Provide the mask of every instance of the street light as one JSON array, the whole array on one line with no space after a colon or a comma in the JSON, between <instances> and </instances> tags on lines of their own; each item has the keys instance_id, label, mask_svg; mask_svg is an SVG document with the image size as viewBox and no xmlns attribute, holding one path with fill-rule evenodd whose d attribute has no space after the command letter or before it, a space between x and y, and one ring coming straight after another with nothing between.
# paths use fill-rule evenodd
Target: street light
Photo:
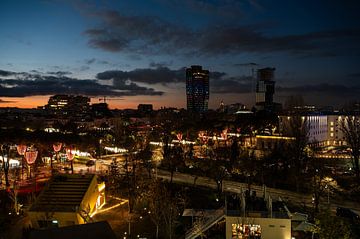
<instances>
[{"instance_id":1,"label":"street light","mask_svg":"<svg viewBox=\"0 0 360 239\"><path fill-rule=\"evenodd\" d=\"M330 189L327 183L325 186L325 189L327 189L327 203L330 204L329 197Z\"/></svg>"},{"instance_id":2,"label":"street light","mask_svg":"<svg viewBox=\"0 0 360 239\"><path fill-rule=\"evenodd\" d=\"M31 165L35 163L36 159L37 159L38 151L34 149L30 150L32 151L25 152L25 158L27 162L27 164L29 165L30 175L30 179L31 177Z\"/></svg>"},{"instance_id":3,"label":"street light","mask_svg":"<svg viewBox=\"0 0 360 239\"><path fill-rule=\"evenodd\" d=\"M62 147L62 143L58 142L53 144L53 150L55 151L56 157L57 162L59 159L58 154ZM52 165L53 160L51 156L50 162L51 170L53 169L53 163Z\"/></svg>"},{"instance_id":4,"label":"street light","mask_svg":"<svg viewBox=\"0 0 360 239\"><path fill-rule=\"evenodd\" d=\"M72 147L70 147L66 149L66 154L68 159L71 163L71 169L73 175L73 160L75 156L75 152L73 152Z\"/></svg>"}]
</instances>

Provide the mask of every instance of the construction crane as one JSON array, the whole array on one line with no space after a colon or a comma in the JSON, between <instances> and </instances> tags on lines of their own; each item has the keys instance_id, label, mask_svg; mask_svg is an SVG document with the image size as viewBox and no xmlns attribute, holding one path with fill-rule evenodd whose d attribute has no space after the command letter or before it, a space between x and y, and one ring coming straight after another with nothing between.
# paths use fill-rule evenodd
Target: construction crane
<instances>
[{"instance_id":1,"label":"construction crane","mask_svg":"<svg viewBox=\"0 0 360 239\"><path fill-rule=\"evenodd\" d=\"M110 100L123 100L123 98L110 98L108 99L105 95L103 98L99 98L99 101L103 101L105 103Z\"/></svg>"}]
</instances>

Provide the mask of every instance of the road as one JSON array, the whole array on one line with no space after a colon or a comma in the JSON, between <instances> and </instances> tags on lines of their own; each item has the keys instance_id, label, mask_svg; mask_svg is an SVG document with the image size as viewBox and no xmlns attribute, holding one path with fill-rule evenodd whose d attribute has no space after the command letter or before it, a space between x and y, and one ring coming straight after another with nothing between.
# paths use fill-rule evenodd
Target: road
<instances>
[{"instance_id":1,"label":"road","mask_svg":"<svg viewBox=\"0 0 360 239\"><path fill-rule=\"evenodd\" d=\"M266 187L266 192L271 195L274 200L280 197L285 201L295 203L301 205L305 205L309 207L313 207L312 200L312 195L308 194L299 193L291 191L273 188ZM176 172L175 172L173 176L173 181L188 184L202 186L212 188L216 190L217 186L214 180L206 177L197 176ZM223 180L223 190L227 192L238 193L247 190L248 186L246 183L242 183L228 180ZM330 202L331 209L334 213L337 207L343 207L350 208L359 214L360 212L360 203L351 201L335 201L333 198ZM162 170L158 170L157 177L165 179L170 181L170 172ZM263 187L256 185L251 185L251 190L256 191L256 195L263 195ZM326 205L325 198L321 202L322 205Z\"/></svg>"}]
</instances>

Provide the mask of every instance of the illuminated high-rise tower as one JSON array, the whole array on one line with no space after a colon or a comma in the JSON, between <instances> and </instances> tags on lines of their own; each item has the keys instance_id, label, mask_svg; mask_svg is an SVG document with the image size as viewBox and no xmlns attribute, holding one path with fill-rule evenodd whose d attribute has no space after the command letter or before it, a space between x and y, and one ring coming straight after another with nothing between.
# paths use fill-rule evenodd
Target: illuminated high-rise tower
<instances>
[{"instance_id":1,"label":"illuminated high-rise tower","mask_svg":"<svg viewBox=\"0 0 360 239\"><path fill-rule=\"evenodd\" d=\"M200 113L204 112L208 110L209 92L209 70L203 70L201 66L194 65L186 69L186 83L187 105L187 109L193 112Z\"/></svg>"}]
</instances>

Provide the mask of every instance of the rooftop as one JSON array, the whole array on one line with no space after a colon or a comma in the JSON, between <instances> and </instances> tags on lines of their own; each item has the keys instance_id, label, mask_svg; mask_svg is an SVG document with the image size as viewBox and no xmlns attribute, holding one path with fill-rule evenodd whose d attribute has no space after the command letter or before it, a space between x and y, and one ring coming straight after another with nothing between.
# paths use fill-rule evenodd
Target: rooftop
<instances>
[{"instance_id":1,"label":"rooftop","mask_svg":"<svg viewBox=\"0 0 360 239\"><path fill-rule=\"evenodd\" d=\"M94 175L63 174L65 175L57 175L52 178L47 185L40 194L34 204L31 206L30 211L39 211L62 212L73 212L77 210L81 203L85 194L89 187L91 182L95 176Z\"/></svg>"}]
</instances>

